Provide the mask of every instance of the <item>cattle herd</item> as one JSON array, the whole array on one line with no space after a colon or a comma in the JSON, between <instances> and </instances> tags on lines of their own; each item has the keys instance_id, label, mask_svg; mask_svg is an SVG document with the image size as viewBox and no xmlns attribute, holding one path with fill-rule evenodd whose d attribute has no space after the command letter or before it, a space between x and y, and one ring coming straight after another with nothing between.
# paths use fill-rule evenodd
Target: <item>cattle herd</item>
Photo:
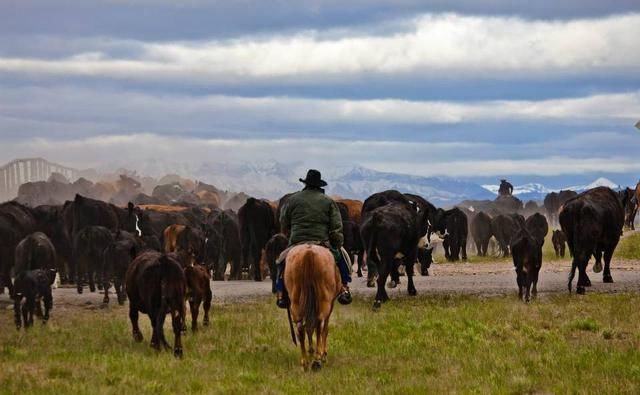
<instances>
[{"instance_id":1,"label":"cattle herd","mask_svg":"<svg viewBox=\"0 0 640 395\"><path fill-rule=\"evenodd\" d=\"M162 327L167 313L171 315L175 337L174 354L182 355L181 332L185 330L186 302L191 306L192 330L196 331L200 304L204 311L203 325L208 325L212 298L211 281L250 279L261 282L268 273L275 293L275 261L288 244L287 236L280 233L279 214L289 195L276 202L249 198L237 203L235 209L221 209L215 204L184 202L166 204L115 204L76 194L74 199L63 204L31 206L14 201L0 204L0 293L7 287L14 302L16 327L32 325L34 314L47 321L52 305L52 285L57 275L62 283L73 284L81 294L86 284L92 293L98 288L104 292L104 303L109 303L109 291L113 285L119 305L129 299L129 313L135 341L143 340L137 321L140 312L148 315L153 326L152 347L168 347ZM526 301L536 295L538 276L542 263L542 248L550 228L554 228L552 242L557 255L564 257L566 244L573 259L568 284L569 292L578 269L577 293L584 293L591 282L585 270L592 255L595 259L594 272L603 271L603 282L612 282L610 262L625 225L633 229L640 187L615 192L605 187L598 187L578 194L569 190L549 194L540 208L534 201L524 204L513 196L501 196L493 201L466 201L448 210L437 208L422 197L391 190L373 194L363 202L349 199L336 199L343 221L345 248L353 258L358 276L367 268L368 286L377 287L374 309L389 299L385 287L399 284L402 268L406 272L408 293L415 296L414 267L417 262L422 275L428 275L436 236L441 239L444 255L448 261L466 260L469 246L480 256L488 255L493 241L497 255L513 257L520 298Z\"/></svg>"}]
</instances>

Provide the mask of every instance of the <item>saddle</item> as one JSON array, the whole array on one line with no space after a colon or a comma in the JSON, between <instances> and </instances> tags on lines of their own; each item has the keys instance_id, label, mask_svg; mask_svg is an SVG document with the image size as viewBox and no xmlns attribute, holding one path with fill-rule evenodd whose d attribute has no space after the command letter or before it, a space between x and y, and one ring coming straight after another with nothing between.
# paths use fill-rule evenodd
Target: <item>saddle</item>
<instances>
[{"instance_id":1,"label":"saddle","mask_svg":"<svg viewBox=\"0 0 640 395\"><path fill-rule=\"evenodd\" d=\"M332 249L328 242L320 241L307 241L292 245L286 248L279 256L276 261L276 265L281 265L286 262L286 258L289 252L292 248L302 244L311 244L321 246L330 249L332 253L334 253L334 260L337 258L334 252L334 249ZM352 264L351 258L346 250L342 246L338 251L346 263L350 274L353 273ZM338 263L336 259L336 264Z\"/></svg>"}]
</instances>

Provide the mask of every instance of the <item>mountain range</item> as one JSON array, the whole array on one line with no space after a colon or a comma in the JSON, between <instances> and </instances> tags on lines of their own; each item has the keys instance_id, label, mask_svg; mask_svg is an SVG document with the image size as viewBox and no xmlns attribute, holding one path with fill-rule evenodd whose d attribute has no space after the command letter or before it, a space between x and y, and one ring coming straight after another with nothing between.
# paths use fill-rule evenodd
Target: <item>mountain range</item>
<instances>
[{"instance_id":1,"label":"mountain range","mask_svg":"<svg viewBox=\"0 0 640 395\"><path fill-rule=\"evenodd\" d=\"M287 193L298 190L302 187L298 180L306 174L307 167L302 163L284 163L273 161L258 163L243 162L231 163L203 162L199 164L173 163L164 161L146 161L140 164L118 164L117 168L136 169L137 174L159 177L171 173L177 173L182 176L212 184L222 190L242 191L252 196L271 199L277 199ZM328 194L347 198L364 199L374 193L389 189L394 189L407 193L413 193L424 197L437 206L447 207L464 200L474 200L495 199L499 185L480 185L472 181L446 177L427 177L378 171L357 165L337 167L323 170L323 177L329 184L326 189ZM514 186L514 194L523 201L532 200L542 201L547 193L563 189L569 189L580 191L602 185L618 190L619 184L605 178L600 178L587 185L568 186L564 188L549 188L539 183L531 183Z\"/></svg>"}]
</instances>

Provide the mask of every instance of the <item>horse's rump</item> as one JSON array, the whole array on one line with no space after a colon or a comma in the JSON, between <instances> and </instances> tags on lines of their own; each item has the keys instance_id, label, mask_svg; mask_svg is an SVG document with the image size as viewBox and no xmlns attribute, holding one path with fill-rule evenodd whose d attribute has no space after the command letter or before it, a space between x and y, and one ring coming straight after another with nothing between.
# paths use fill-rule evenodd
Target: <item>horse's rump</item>
<instances>
[{"instance_id":1,"label":"horse's rump","mask_svg":"<svg viewBox=\"0 0 640 395\"><path fill-rule=\"evenodd\" d=\"M303 244L292 248L288 253L284 276L285 283L287 287L291 301L291 312L293 320L297 322L304 321L306 326L314 326L318 320L324 320L330 315L334 301L340 291L340 280L339 273L332 254L329 249L317 245Z\"/></svg>"}]
</instances>

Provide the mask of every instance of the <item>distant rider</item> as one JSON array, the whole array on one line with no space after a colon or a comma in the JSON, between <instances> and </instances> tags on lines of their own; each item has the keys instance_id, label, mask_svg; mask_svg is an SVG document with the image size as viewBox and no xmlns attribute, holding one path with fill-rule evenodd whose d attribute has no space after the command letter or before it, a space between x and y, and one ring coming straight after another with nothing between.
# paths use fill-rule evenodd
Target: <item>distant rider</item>
<instances>
[{"instance_id":1,"label":"distant rider","mask_svg":"<svg viewBox=\"0 0 640 395\"><path fill-rule=\"evenodd\" d=\"M303 190L291 195L283 207L280 217L283 234L290 230L289 247L278 260L277 280L276 284L277 296L277 305L281 308L287 308L290 302L285 287L283 279L284 268L287 252L293 246L304 243L309 243L321 245L330 249L338 266L342 282L342 290L337 300L342 304L349 304L352 300L348 285L351 281L350 272L346 261L341 252L341 248L344 240L341 215L336 203L330 198L325 195L323 187L328 184L321 178L321 173L317 170L309 170L305 179L298 180L306 185Z\"/></svg>"},{"instance_id":2,"label":"distant rider","mask_svg":"<svg viewBox=\"0 0 640 395\"><path fill-rule=\"evenodd\" d=\"M505 180L507 179L501 179L500 187L498 192L499 196L512 196L513 192L513 185Z\"/></svg>"}]
</instances>

